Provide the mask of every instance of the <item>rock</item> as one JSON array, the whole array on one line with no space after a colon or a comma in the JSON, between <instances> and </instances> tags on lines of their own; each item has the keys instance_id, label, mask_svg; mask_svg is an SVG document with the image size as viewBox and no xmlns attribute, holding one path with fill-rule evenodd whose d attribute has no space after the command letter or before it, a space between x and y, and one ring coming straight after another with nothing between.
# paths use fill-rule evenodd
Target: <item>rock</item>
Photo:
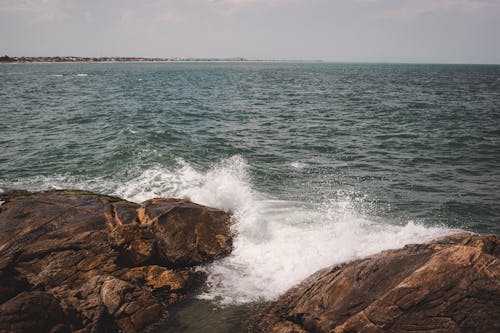
<instances>
[{"instance_id":1,"label":"rock","mask_svg":"<svg viewBox=\"0 0 500 333\"><path fill-rule=\"evenodd\" d=\"M289 291L257 316L248 326L248 332L271 332L275 333L304 332L500 332L500 243L497 235L476 235L464 233L436 240L428 244L408 245L401 249L388 251L349 263L330 267L317 272L297 287Z\"/></svg>"},{"instance_id":2,"label":"rock","mask_svg":"<svg viewBox=\"0 0 500 333\"><path fill-rule=\"evenodd\" d=\"M122 304L124 297L124 295L128 290L133 289L132 285L122 280L115 278L111 276L107 276L101 286L100 291L100 296L103 303L106 307L108 313L112 315L115 314L118 308Z\"/></svg>"},{"instance_id":3,"label":"rock","mask_svg":"<svg viewBox=\"0 0 500 333\"><path fill-rule=\"evenodd\" d=\"M151 225L156 239L158 239L158 259L166 266L178 267L193 266L212 260L230 253L232 246L229 228L229 216L222 211L195 204L186 200L168 199L153 199L145 202L139 210L139 217L144 224Z\"/></svg>"},{"instance_id":4,"label":"rock","mask_svg":"<svg viewBox=\"0 0 500 333\"><path fill-rule=\"evenodd\" d=\"M39 291L23 292L12 298L0 306L0 332L71 332L70 327L76 328L80 328L76 319L71 317L64 313L58 301L51 295L45 292Z\"/></svg>"},{"instance_id":5,"label":"rock","mask_svg":"<svg viewBox=\"0 0 500 333\"><path fill-rule=\"evenodd\" d=\"M204 278L192 268L225 255L231 252L230 217L222 211L177 199L152 199L141 205L125 201L119 198L72 190L59 190L42 192L12 191L0 193L0 200L5 201L0 208L0 332L61 332L78 330L97 332L137 332L161 318L169 304L186 296L198 286Z\"/></svg>"}]
</instances>

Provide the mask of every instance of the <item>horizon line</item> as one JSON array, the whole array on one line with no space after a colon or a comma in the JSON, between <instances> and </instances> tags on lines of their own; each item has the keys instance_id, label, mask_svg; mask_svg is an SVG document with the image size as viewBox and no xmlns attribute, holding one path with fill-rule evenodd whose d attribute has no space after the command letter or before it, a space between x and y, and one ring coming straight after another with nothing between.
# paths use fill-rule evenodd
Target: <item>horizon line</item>
<instances>
[{"instance_id":1,"label":"horizon line","mask_svg":"<svg viewBox=\"0 0 500 333\"><path fill-rule=\"evenodd\" d=\"M97 57L87 56L63 56L59 55L53 56L14 56L4 55L0 57L0 63L71 63L94 62L108 63L119 62L287 62L291 63L295 62L323 63L356 64L403 64L426 65L500 65L500 62L496 63L466 62L450 62L428 61L416 61L396 60L392 61L386 60L373 61L347 60L304 59L267 59L236 57L152 57L130 56L101 56ZM51 61L42 61L44 60L53 60Z\"/></svg>"}]
</instances>

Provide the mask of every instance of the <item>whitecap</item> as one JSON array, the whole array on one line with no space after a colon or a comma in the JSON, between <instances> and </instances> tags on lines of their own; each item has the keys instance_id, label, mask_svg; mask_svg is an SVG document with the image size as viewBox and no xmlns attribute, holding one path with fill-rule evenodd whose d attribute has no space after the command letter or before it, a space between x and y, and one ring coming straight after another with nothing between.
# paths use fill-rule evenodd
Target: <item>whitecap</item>
<instances>
[{"instance_id":1,"label":"whitecap","mask_svg":"<svg viewBox=\"0 0 500 333\"><path fill-rule=\"evenodd\" d=\"M297 161L290 163L290 166L294 169L300 170L306 167L306 164L298 161Z\"/></svg>"},{"instance_id":2,"label":"whitecap","mask_svg":"<svg viewBox=\"0 0 500 333\"><path fill-rule=\"evenodd\" d=\"M137 133L137 129L136 131L133 127L127 127L126 129L126 133L127 132L131 134L135 134Z\"/></svg>"}]
</instances>

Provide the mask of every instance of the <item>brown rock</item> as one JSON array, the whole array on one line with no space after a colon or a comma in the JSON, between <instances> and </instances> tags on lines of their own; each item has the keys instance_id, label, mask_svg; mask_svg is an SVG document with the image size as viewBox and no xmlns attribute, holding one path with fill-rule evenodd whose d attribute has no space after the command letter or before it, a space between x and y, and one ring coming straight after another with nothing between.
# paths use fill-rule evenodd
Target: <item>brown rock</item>
<instances>
[{"instance_id":1,"label":"brown rock","mask_svg":"<svg viewBox=\"0 0 500 333\"><path fill-rule=\"evenodd\" d=\"M126 281L137 284L138 283L147 285L156 291L177 293L181 293L198 288L204 280L204 276L202 272L198 272L191 268L183 269L169 269L165 267L157 265L150 265L126 269L116 274L117 276Z\"/></svg>"},{"instance_id":2,"label":"brown rock","mask_svg":"<svg viewBox=\"0 0 500 333\"><path fill-rule=\"evenodd\" d=\"M220 210L205 207L185 200L169 199L153 199L145 202L139 210L139 217L142 223L151 226L157 240L158 260L166 266L177 267L194 266L220 257L229 254L232 248L229 226L229 216Z\"/></svg>"},{"instance_id":3,"label":"brown rock","mask_svg":"<svg viewBox=\"0 0 500 333\"><path fill-rule=\"evenodd\" d=\"M194 204L186 200L154 199L140 205L116 198L83 191L60 190L43 192L13 191L0 193L0 200L5 201L0 210L0 331L19 332L62 332L82 329L94 332L135 332L158 320L167 305L191 292L201 278L190 266L208 262L231 251L231 237L229 233L229 217L222 211Z\"/></svg>"},{"instance_id":4,"label":"brown rock","mask_svg":"<svg viewBox=\"0 0 500 333\"><path fill-rule=\"evenodd\" d=\"M23 292L12 298L0 306L0 332L24 332L28 333L33 332L68 332L80 328L78 321L64 313L59 303L56 298L49 294L41 291L35 291L31 292Z\"/></svg>"},{"instance_id":5,"label":"brown rock","mask_svg":"<svg viewBox=\"0 0 500 333\"><path fill-rule=\"evenodd\" d=\"M167 269L160 266L153 266L148 272L146 280L149 285L154 289L162 289L167 288L173 291L178 291L184 289L186 281L181 274L173 270Z\"/></svg>"},{"instance_id":6,"label":"brown rock","mask_svg":"<svg viewBox=\"0 0 500 333\"><path fill-rule=\"evenodd\" d=\"M123 302L124 296L127 290L133 289L133 286L126 282L122 280L109 276L105 280L102 284L100 294L103 303L107 309L109 314L114 314L118 308Z\"/></svg>"},{"instance_id":7,"label":"brown rock","mask_svg":"<svg viewBox=\"0 0 500 333\"><path fill-rule=\"evenodd\" d=\"M497 235L473 235L465 233L439 239L428 244L410 245L398 250L385 251L380 254L346 264L338 265L317 272L296 288L292 289L259 315L248 327L249 332L388 332L500 332L500 245Z\"/></svg>"}]
</instances>

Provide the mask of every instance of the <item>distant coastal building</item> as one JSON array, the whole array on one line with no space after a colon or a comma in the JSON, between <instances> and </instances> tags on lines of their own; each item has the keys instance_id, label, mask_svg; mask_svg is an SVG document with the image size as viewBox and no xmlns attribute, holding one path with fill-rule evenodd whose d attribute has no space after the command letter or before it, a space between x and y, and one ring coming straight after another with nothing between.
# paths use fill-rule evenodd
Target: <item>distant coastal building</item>
<instances>
[{"instance_id":1,"label":"distant coastal building","mask_svg":"<svg viewBox=\"0 0 500 333\"><path fill-rule=\"evenodd\" d=\"M247 59L239 57L233 58L184 58L157 58L135 57L86 57L64 56L42 57L10 57L6 55L0 57L0 62L16 62L20 63L33 62L161 62L184 61L188 61L192 62L201 61L205 62L210 61L218 62L223 61L239 62L248 61Z\"/></svg>"},{"instance_id":2,"label":"distant coastal building","mask_svg":"<svg viewBox=\"0 0 500 333\"><path fill-rule=\"evenodd\" d=\"M15 59L10 57L6 55L5 55L1 57L0 58L0 62L13 62L17 61Z\"/></svg>"}]
</instances>

